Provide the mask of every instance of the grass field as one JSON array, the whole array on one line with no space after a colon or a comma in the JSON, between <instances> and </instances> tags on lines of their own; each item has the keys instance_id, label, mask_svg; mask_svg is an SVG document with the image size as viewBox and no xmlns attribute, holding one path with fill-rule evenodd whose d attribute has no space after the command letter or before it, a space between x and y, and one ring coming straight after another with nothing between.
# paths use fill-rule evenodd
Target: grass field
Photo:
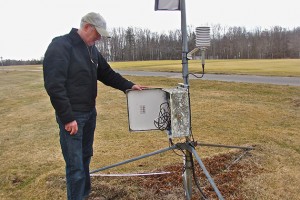
<instances>
[{"instance_id":1,"label":"grass field","mask_svg":"<svg viewBox=\"0 0 300 200\"><path fill-rule=\"evenodd\" d=\"M300 77L300 59L282 59L266 60L260 59L262 60L206 60L205 73L222 74L241 74L256 75L279 76L291 76ZM181 72L181 60L167 60L165 61L148 61L138 62L140 61L132 62L114 62L110 64L116 69L131 70L158 71ZM201 60L189 60L189 71L194 73L201 72Z\"/></svg>"},{"instance_id":2,"label":"grass field","mask_svg":"<svg viewBox=\"0 0 300 200\"><path fill-rule=\"evenodd\" d=\"M246 146L251 145L255 146L255 150L251 151L250 164L260 167L261 171L243 179L243 184L238 190L243 199L299 199L300 179L300 87L239 83L231 83L214 81L190 80L193 136L199 142L218 144ZM6 200L17 199L65 199L64 163L59 146L58 128L54 118L54 112L50 104L49 99L43 87L43 80L41 66L33 66L21 67L10 67L19 71L0 70L0 189L0 199ZM111 89L99 83L99 90L97 101L98 119L94 147L94 155L91 165L92 170L160 149L168 147L168 141L164 132L157 131L131 134L128 130L126 98L122 92ZM248 67L247 61L243 61L235 66L241 68L235 70L233 66L222 69L222 65L217 65L218 61L207 62L207 72L218 73L251 73L267 75L300 76L299 69L299 60L291 60L290 64L282 68L273 68L267 61L265 70ZM162 154L104 171L104 173L127 173L146 172L161 168L164 166L182 162L182 158L172 152ZM93 185L94 190L100 190L103 185L115 192L117 187L131 196L125 199L155 199L150 196L138 197L136 188L118 180L111 182L101 178L94 180ZM127 77L134 82L155 87L173 87L183 80L152 77ZM196 150L201 157L206 158L233 151L230 149L202 147ZM164 62L160 63L155 61L137 64L146 70L163 70ZM138 69L126 66L135 66L135 63L121 63L123 69ZM168 70L175 71L173 66L181 64L171 64L165 61ZM112 63L112 66L118 67L120 63ZM233 195L225 199L236 199ZM214 67L210 66L215 63Z\"/></svg>"},{"instance_id":3,"label":"grass field","mask_svg":"<svg viewBox=\"0 0 300 200\"><path fill-rule=\"evenodd\" d=\"M283 76L300 77L300 59L274 59L270 60L266 59L248 60L236 59L238 60L206 60L205 73L218 74L240 74L255 75L278 76ZM162 61L144 61L122 62L110 62L111 65L114 69L125 70L156 71L175 72L181 72L182 68L181 60L166 60ZM189 71L193 73L200 73L202 69L200 60L189 60ZM41 70L41 66L37 65L33 66L18 66L0 67L0 69L9 69L13 70L26 68L26 70Z\"/></svg>"}]
</instances>

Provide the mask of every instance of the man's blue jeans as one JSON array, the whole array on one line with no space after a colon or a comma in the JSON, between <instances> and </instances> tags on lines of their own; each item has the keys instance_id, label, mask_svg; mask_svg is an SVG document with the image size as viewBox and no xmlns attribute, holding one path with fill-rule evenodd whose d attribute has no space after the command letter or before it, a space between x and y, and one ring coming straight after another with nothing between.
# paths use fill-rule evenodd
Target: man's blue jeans
<instances>
[{"instance_id":1,"label":"man's blue jeans","mask_svg":"<svg viewBox=\"0 0 300 200\"><path fill-rule=\"evenodd\" d=\"M56 115L57 122L59 126L60 132L60 141L62 152L66 165L66 171L67 193L68 200L81 200L88 196L90 192L91 188L89 169L90 160L93 153L93 147L94 133L96 125L96 109L91 110L93 111L87 112L73 112L78 125L78 132L74 135L70 135L70 133L65 130L65 126L60 120L58 116Z\"/></svg>"}]
</instances>

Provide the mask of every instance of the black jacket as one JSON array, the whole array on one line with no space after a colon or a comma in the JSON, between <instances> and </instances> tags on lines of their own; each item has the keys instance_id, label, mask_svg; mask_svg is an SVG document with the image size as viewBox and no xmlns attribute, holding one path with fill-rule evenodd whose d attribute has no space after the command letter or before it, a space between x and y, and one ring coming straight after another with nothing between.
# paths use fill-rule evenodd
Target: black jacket
<instances>
[{"instance_id":1,"label":"black jacket","mask_svg":"<svg viewBox=\"0 0 300 200\"><path fill-rule=\"evenodd\" d=\"M91 111L95 106L95 101L97 94L97 80L98 80L109 86L111 86L124 92L132 87L134 84L124 78L113 70L94 45L89 50L88 48L77 32L77 29L72 29L69 34L54 38L50 44L45 54L43 63L44 81L45 88L50 98L52 104L60 120L65 124L74 120L72 112L75 111L82 111L80 112Z\"/></svg>"}]
</instances>

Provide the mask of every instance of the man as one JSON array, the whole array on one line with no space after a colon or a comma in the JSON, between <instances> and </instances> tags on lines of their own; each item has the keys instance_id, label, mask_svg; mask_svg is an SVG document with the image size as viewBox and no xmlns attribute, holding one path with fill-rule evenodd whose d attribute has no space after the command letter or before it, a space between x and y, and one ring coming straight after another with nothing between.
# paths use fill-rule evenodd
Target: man
<instances>
[{"instance_id":1,"label":"man","mask_svg":"<svg viewBox=\"0 0 300 200\"><path fill-rule=\"evenodd\" d=\"M95 47L95 42L103 37L110 37L106 29L106 23L103 17L97 13L89 13L82 18L79 30L73 28L68 34L54 38L48 47L44 57L43 67L45 88L50 98L52 104L55 110L56 118L60 131L60 141L62 152L66 165L67 195L68 199L77 200L81 200L89 195L91 188L89 169L90 160L93 153L93 148L94 132L96 124L96 116L95 101L97 94L97 79L107 85L125 92L127 89L142 90L142 86L137 85L127 80L113 70L107 62Z\"/></svg>"}]
</instances>

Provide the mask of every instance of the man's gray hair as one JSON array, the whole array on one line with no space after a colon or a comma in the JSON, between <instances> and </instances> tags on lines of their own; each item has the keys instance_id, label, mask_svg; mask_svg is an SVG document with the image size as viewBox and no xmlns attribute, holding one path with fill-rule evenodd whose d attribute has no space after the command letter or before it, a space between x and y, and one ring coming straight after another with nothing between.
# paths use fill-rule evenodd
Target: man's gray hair
<instances>
[{"instance_id":1,"label":"man's gray hair","mask_svg":"<svg viewBox=\"0 0 300 200\"><path fill-rule=\"evenodd\" d=\"M86 23L87 25L87 22L86 22L82 20L81 20L80 24L80 28L83 28Z\"/></svg>"}]
</instances>

